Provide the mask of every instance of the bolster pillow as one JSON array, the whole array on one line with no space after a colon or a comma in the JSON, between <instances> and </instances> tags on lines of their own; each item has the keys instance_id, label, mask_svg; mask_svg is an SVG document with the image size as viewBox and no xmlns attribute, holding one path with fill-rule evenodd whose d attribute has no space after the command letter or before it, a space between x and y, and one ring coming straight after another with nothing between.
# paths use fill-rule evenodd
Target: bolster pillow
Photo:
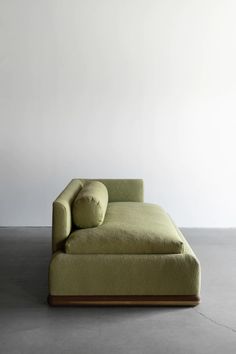
<instances>
[{"instance_id":1,"label":"bolster pillow","mask_svg":"<svg viewBox=\"0 0 236 354\"><path fill-rule=\"evenodd\" d=\"M98 181L88 181L80 191L76 197L72 205L72 214L73 222L77 227L82 228L86 228L95 227L102 224L104 219L107 207L108 201L108 192L106 186L102 183Z\"/></svg>"}]
</instances>

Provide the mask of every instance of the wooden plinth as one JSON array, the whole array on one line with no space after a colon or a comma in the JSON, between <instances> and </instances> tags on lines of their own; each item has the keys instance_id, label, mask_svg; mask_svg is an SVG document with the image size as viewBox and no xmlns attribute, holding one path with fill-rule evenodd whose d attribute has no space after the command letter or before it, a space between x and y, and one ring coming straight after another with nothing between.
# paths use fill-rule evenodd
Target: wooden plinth
<instances>
[{"instance_id":1,"label":"wooden plinth","mask_svg":"<svg viewBox=\"0 0 236 354\"><path fill-rule=\"evenodd\" d=\"M146 295L140 295L106 296L100 295L96 296L92 295L86 296L62 296L48 295L48 301L49 305L54 306L196 306L200 301L199 297L194 295Z\"/></svg>"}]
</instances>

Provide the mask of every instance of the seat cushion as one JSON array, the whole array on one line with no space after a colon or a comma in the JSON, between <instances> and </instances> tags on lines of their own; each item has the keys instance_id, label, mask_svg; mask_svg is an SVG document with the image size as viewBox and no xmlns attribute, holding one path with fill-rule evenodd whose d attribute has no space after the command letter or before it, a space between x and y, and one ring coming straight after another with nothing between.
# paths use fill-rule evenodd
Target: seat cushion
<instances>
[{"instance_id":1,"label":"seat cushion","mask_svg":"<svg viewBox=\"0 0 236 354\"><path fill-rule=\"evenodd\" d=\"M95 226L101 225L104 219L107 208L108 200L108 192L106 186L102 183L98 181L88 181L83 187L78 194L75 199L72 205L72 212L73 222L77 227L84 228L97 227Z\"/></svg>"},{"instance_id":2,"label":"seat cushion","mask_svg":"<svg viewBox=\"0 0 236 354\"><path fill-rule=\"evenodd\" d=\"M164 210L157 205L135 202L114 202L108 204L106 215L103 224L95 228L77 230L71 233L66 242L65 247L66 253L73 254L165 254L182 253L183 249L183 243L174 224Z\"/></svg>"}]
</instances>

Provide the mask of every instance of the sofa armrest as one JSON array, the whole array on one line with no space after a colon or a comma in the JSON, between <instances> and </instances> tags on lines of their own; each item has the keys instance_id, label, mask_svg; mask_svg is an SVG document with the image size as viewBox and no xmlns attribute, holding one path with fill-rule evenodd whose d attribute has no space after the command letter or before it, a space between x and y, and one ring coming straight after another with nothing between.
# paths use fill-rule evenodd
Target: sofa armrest
<instances>
[{"instance_id":1,"label":"sofa armrest","mask_svg":"<svg viewBox=\"0 0 236 354\"><path fill-rule=\"evenodd\" d=\"M65 239L68 237L71 232L72 224L71 208L71 204L79 191L82 187L83 184L81 180L75 179L69 183L63 191L56 199L53 203L52 227L52 248L53 252L54 252L63 248Z\"/></svg>"}]
</instances>

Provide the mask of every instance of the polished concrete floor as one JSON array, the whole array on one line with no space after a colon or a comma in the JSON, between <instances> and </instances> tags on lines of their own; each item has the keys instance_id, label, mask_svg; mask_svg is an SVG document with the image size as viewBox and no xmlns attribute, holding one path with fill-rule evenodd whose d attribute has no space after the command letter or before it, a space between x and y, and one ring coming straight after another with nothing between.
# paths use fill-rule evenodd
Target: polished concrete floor
<instances>
[{"instance_id":1,"label":"polished concrete floor","mask_svg":"<svg viewBox=\"0 0 236 354\"><path fill-rule=\"evenodd\" d=\"M154 353L167 354L236 354L236 229L183 229L184 234L191 244L202 264L202 301L200 305L194 308L61 308L49 308L46 302L47 292L47 270L50 257L51 240L50 235L50 228L0 228L0 353L7 354L65 353L94 354L150 354Z\"/></svg>"}]
</instances>

